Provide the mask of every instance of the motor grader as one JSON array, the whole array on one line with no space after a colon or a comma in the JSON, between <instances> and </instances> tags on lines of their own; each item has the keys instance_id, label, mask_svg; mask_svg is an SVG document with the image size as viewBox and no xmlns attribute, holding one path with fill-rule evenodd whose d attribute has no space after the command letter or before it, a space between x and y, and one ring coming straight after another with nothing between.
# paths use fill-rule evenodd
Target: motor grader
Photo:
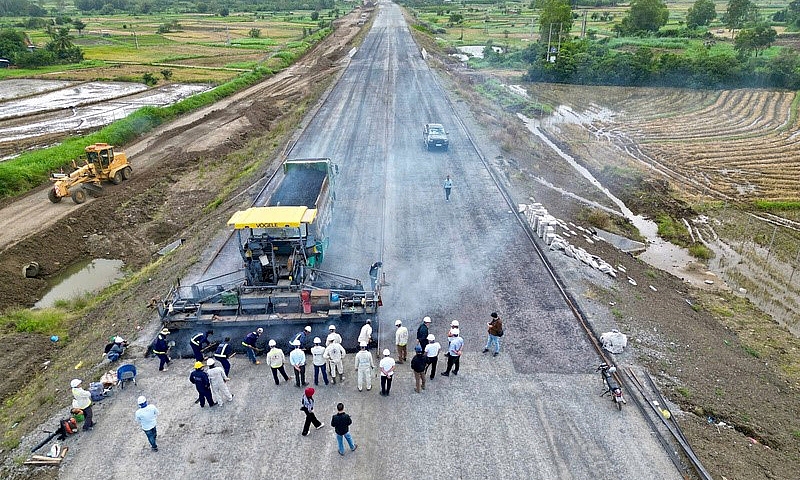
<instances>
[{"instance_id":1,"label":"motor grader","mask_svg":"<svg viewBox=\"0 0 800 480\"><path fill-rule=\"evenodd\" d=\"M96 143L85 148L86 155L85 164L79 167L73 160L73 172L69 174L61 173L55 173L50 176L55 185L49 190L48 197L52 203L59 203L63 197L70 196L77 205L86 202L87 195L98 196L102 191L102 181L109 181L113 184L119 184L130 177L133 172L125 154L121 152L114 152L114 147L105 143Z\"/></svg>"}]
</instances>

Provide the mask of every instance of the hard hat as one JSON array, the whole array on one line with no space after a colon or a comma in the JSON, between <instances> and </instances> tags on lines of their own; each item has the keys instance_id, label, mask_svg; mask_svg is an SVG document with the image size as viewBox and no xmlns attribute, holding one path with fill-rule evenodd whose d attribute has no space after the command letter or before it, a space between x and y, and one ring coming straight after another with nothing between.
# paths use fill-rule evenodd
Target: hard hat
<instances>
[{"instance_id":1,"label":"hard hat","mask_svg":"<svg viewBox=\"0 0 800 480\"><path fill-rule=\"evenodd\" d=\"M144 396L139 396L137 400L137 404L141 406L142 405L147 403L146 397Z\"/></svg>"},{"instance_id":2,"label":"hard hat","mask_svg":"<svg viewBox=\"0 0 800 480\"><path fill-rule=\"evenodd\" d=\"M383 351L383 355L385 356L389 356L390 355L390 351L388 349L384 349Z\"/></svg>"},{"instance_id":3,"label":"hard hat","mask_svg":"<svg viewBox=\"0 0 800 480\"><path fill-rule=\"evenodd\" d=\"M400 326L402 323L402 321L398 319L399 320L396 320L395 324L396 326Z\"/></svg>"},{"instance_id":4,"label":"hard hat","mask_svg":"<svg viewBox=\"0 0 800 480\"><path fill-rule=\"evenodd\" d=\"M320 337L315 337L313 341L313 343L317 344L320 343L321 343L321 341Z\"/></svg>"},{"instance_id":5,"label":"hard hat","mask_svg":"<svg viewBox=\"0 0 800 480\"><path fill-rule=\"evenodd\" d=\"M160 332L161 335L166 335L170 334L170 332L167 328L163 328Z\"/></svg>"},{"instance_id":6,"label":"hard hat","mask_svg":"<svg viewBox=\"0 0 800 480\"><path fill-rule=\"evenodd\" d=\"M429 342L433 342L435 340L435 336L433 334L429 334L427 337L427 339Z\"/></svg>"},{"instance_id":7,"label":"hard hat","mask_svg":"<svg viewBox=\"0 0 800 480\"><path fill-rule=\"evenodd\" d=\"M335 325L330 324L328 328L330 329L328 330L334 330L336 329Z\"/></svg>"},{"instance_id":8,"label":"hard hat","mask_svg":"<svg viewBox=\"0 0 800 480\"><path fill-rule=\"evenodd\" d=\"M312 331L312 327L310 326L306 326L304 329L305 331L310 332Z\"/></svg>"},{"instance_id":9,"label":"hard hat","mask_svg":"<svg viewBox=\"0 0 800 480\"><path fill-rule=\"evenodd\" d=\"M361 348L366 348L368 344L366 343L368 342L362 341L358 343Z\"/></svg>"},{"instance_id":10,"label":"hard hat","mask_svg":"<svg viewBox=\"0 0 800 480\"><path fill-rule=\"evenodd\" d=\"M270 347L274 347L276 345L276 341L274 339L270 339L268 343L268 344Z\"/></svg>"},{"instance_id":11,"label":"hard hat","mask_svg":"<svg viewBox=\"0 0 800 480\"><path fill-rule=\"evenodd\" d=\"M209 358L206 363L207 363L208 366L212 366L216 363L214 358Z\"/></svg>"},{"instance_id":12,"label":"hard hat","mask_svg":"<svg viewBox=\"0 0 800 480\"><path fill-rule=\"evenodd\" d=\"M458 336L459 334L460 333L458 328L455 328L451 330L451 334L454 336Z\"/></svg>"},{"instance_id":13,"label":"hard hat","mask_svg":"<svg viewBox=\"0 0 800 480\"><path fill-rule=\"evenodd\" d=\"M196 369L200 369L204 366L202 362L198 361L196 361L194 365L195 370Z\"/></svg>"},{"instance_id":14,"label":"hard hat","mask_svg":"<svg viewBox=\"0 0 800 480\"><path fill-rule=\"evenodd\" d=\"M309 387L305 389L305 393L304 391L306 397L311 397L315 393L315 389L311 387Z\"/></svg>"},{"instance_id":15,"label":"hard hat","mask_svg":"<svg viewBox=\"0 0 800 480\"><path fill-rule=\"evenodd\" d=\"M117 336L114 338L114 343L123 343L124 341L123 337Z\"/></svg>"},{"instance_id":16,"label":"hard hat","mask_svg":"<svg viewBox=\"0 0 800 480\"><path fill-rule=\"evenodd\" d=\"M421 346L420 345L416 345L415 347L415 351L418 353L421 353L423 350Z\"/></svg>"},{"instance_id":17,"label":"hard hat","mask_svg":"<svg viewBox=\"0 0 800 480\"><path fill-rule=\"evenodd\" d=\"M259 334L263 333L263 328L259 328L255 331Z\"/></svg>"},{"instance_id":18,"label":"hard hat","mask_svg":"<svg viewBox=\"0 0 800 480\"><path fill-rule=\"evenodd\" d=\"M365 322L365 323L369 324L371 323L371 319L369 318L367 318Z\"/></svg>"},{"instance_id":19,"label":"hard hat","mask_svg":"<svg viewBox=\"0 0 800 480\"><path fill-rule=\"evenodd\" d=\"M301 342L299 340L295 339L290 342L291 345L296 346L300 346L301 344ZM272 344L272 341L269 343Z\"/></svg>"},{"instance_id":20,"label":"hard hat","mask_svg":"<svg viewBox=\"0 0 800 480\"><path fill-rule=\"evenodd\" d=\"M431 318L427 316L425 318L424 316L423 322L426 323L431 323Z\"/></svg>"},{"instance_id":21,"label":"hard hat","mask_svg":"<svg viewBox=\"0 0 800 480\"><path fill-rule=\"evenodd\" d=\"M75 388L79 386L82 382L82 380L78 379L74 379L70 382L70 386L73 388Z\"/></svg>"},{"instance_id":22,"label":"hard hat","mask_svg":"<svg viewBox=\"0 0 800 480\"><path fill-rule=\"evenodd\" d=\"M457 320L453 320L451 323L451 327L459 327L459 322Z\"/></svg>"}]
</instances>

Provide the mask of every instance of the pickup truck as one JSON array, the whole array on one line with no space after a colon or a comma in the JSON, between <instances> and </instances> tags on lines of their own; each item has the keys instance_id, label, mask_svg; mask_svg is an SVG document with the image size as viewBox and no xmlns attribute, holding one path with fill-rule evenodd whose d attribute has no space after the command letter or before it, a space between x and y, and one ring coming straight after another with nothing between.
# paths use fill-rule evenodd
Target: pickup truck
<instances>
[{"instance_id":1,"label":"pickup truck","mask_svg":"<svg viewBox=\"0 0 800 480\"><path fill-rule=\"evenodd\" d=\"M428 123L424 125L423 137L426 147L429 151L434 148L441 148L447 152L449 145L448 135L443 126L443 125L435 123Z\"/></svg>"}]
</instances>

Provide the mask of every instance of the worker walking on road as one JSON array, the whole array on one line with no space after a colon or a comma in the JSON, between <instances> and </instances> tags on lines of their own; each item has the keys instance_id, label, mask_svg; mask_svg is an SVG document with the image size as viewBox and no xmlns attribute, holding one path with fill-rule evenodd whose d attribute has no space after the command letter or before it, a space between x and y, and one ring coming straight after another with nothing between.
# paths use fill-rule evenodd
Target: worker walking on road
<instances>
[{"instance_id":1,"label":"worker walking on road","mask_svg":"<svg viewBox=\"0 0 800 480\"><path fill-rule=\"evenodd\" d=\"M146 397L142 396L138 396L137 403L139 407L135 413L135 419L146 435L150 444L152 452L158 452L158 447L156 442L157 438L157 417L159 413L158 409L153 405L148 404Z\"/></svg>"},{"instance_id":2,"label":"worker walking on road","mask_svg":"<svg viewBox=\"0 0 800 480\"><path fill-rule=\"evenodd\" d=\"M373 291L377 291L378 282L379 270L382 266L382 262L374 262L371 266L369 272L371 283L371 287Z\"/></svg>"},{"instance_id":3,"label":"worker walking on road","mask_svg":"<svg viewBox=\"0 0 800 480\"><path fill-rule=\"evenodd\" d=\"M191 338L190 343L194 356L196 361L203 361L204 359L203 349L210 345L210 341L208 337L214 332L210 330L205 332L200 332L196 334Z\"/></svg>"},{"instance_id":4,"label":"worker walking on road","mask_svg":"<svg viewBox=\"0 0 800 480\"><path fill-rule=\"evenodd\" d=\"M381 396L389 396L395 367L395 360L390 355L389 349L383 349L383 357L380 362L379 365L381 376Z\"/></svg>"},{"instance_id":5,"label":"worker walking on road","mask_svg":"<svg viewBox=\"0 0 800 480\"><path fill-rule=\"evenodd\" d=\"M296 387L307 386L308 384L305 379L306 365L306 357L305 353L301 348L301 341L296 339L291 342L294 348L290 353L289 358L290 363L293 368L296 382Z\"/></svg>"},{"instance_id":6,"label":"worker walking on road","mask_svg":"<svg viewBox=\"0 0 800 480\"><path fill-rule=\"evenodd\" d=\"M401 364L405 362L407 358L407 346L409 335L408 329L402 325L402 321L398 319L395 323L396 328L395 336L395 340L397 356L396 364Z\"/></svg>"},{"instance_id":7,"label":"worker walking on road","mask_svg":"<svg viewBox=\"0 0 800 480\"><path fill-rule=\"evenodd\" d=\"M83 411L84 415L84 420L83 431L91 431L94 425L93 418L91 393L81 387L82 381L81 379L73 379L70 384L73 397L72 405L73 409L79 409Z\"/></svg>"},{"instance_id":8,"label":"worker walking on road","mask_svg":"<svg viewBox=\"0 0 800 480\"><path fill-rule=\"evenodd\" d=\"M450 202L449 201L450 196L453 185L452 181L449 175L447 175L445 181L444 179L443 185L445 193L446 201Z\"/></svg>"},{"instance_id":9,"label":"worker walking on road","mask_svg":"<svg viewBox=\"0 0 800 480\"><path fill-rule=\"evenodd\" d=\"M324 358L328 360L331 374L332 383L336 385L337 369L340 376L340 380L344 382L343 367L343 359L346 354L338 339L334 339L332 343L326 348L324 354L323 353Z\"/></svg>"},{"instance_id":10,"label":"worker walking on road","mask_svg":"<svg viewBox=\"0 0 800 480\"><path fill-rule=\"evenodd\" d=\"M355 369L357 372L357 383L358 391L362 391L365 382L368 391L371 390L372 384L372 372L375 367L372 355L367 349L367 345L366 342L360 342L360 351L355 356Z\"/></svg>"},{"instance_id":11,"label":"worker walking on road","mask_svg":"<svg viewBox=\"0 0 800 480\"><path fill-rule=\"evenodd\" d=\"M307 436L312 424L318 429L322 428L323 424L318 420L314 412L314 401L313 396L315 392L314 388L309 387L305 389L304 394L301 400L301 409L305 414L305 420L302 432L302 436Z\"/></svg>"},{"instance_id":12,"label":"worker walking on road","mask_svg":"<svg viewBox=\"0 0 800 480\"><path fill-rule=\"evenodd\" d=\"M342 343L342 339L341 335L336 332L336 326L331 324L329 327L329 334L326 339L326 347L331 345L335 341L333 340L338 340L339 345Z\"/></svg>"},{"instance_id":13,"label":"worker walking on road","mask_svg":"<svg viewBox=\"0 0 800 480\"><path fill-rule=\"evenodd\" d=\"M363 342L368 346L372 339L372 333L373 331L371 323L371 319L367 318L364 324L361 328L358 338L359 344Z\"/></svg>"},{"instance_id":14,"label":"worker walking on road","mask_svg":"<svg viewBox=\"0 0 800 480\"><path fill-rule=\"evenodd\" d=\"M497 313L493 312L491 315L491 321L487 324L488 328L488 338L483 353L487 353L493 345L495 349L493 356L498 356L500 351L500 337L503 336L503 330L502 321Z\"/></svg>"},{"instance_id":15,"label":"worker walking on road","mask_svg":"<svg viewBox=\"0 0 800 480\"><path fill-rule=\"evenodd\" d=\"M415 393L421 393L420 387L423 391L425 389L426 377L425 373L427 366L427 361L422 347L417 345L415 348L415 355L411 361L411 366L415 379Z\"/></svg>"},{"instance_id":16,"label":"worker walking on road","mask_svg":"<svg viewBox=\"0 0 800 480\"><path fill-rule=\"evenodd\" d=\"M206 402L212 407L218 405L213 400L210 381L207 373L203 369L205 365L201 362L197 361L194 365L194 369L189 377L189 381L194 384L198 393L198 401L200 404L201 408L205 407Z\"/></svg>"},{"instance_id":17,"label":"worker walking on road","mask_svg":"<svg viewBox=\"0 0 800 480\"><path fill-rule=\"evenodd\" d=\"M440 374L443 376L449 376L452 368L453 375L457 375L460 367L460 357L462 353L463 343L463 338L459 336L460 332L458 328L454 328L450 330L450 335L448 339L447 366L445 371Z\"/></svg>"},{"instance_id":18,"label":"worker walking on road","mask_svg":"<svg viewBox=\"0 0 800 480\"><path fill-rule=\"evenodd\" d=\"M212 395L217 397L219 403L224 399L229 402L232 402L233 397L227 385L229 379L225 373L223 368L216 365L217 362L212 358L207 360L208 370L207 374L209 378L211 387Z\"/></svg>"},{"instance_id":19,"label":"worker walking on road","mask_svg":"<svg viewBox=\"0 0 800 480\"><path fill-rule=\"evenodd\" d=\"M419 326L417 330L417 339L420 345L424 350L428 342L427 338L429 334L429 327L431 323L431 317L425 316L423 322Z\"/></svg>"},{"instance_id":20,"label":"worker walking on road","mask_svg":"<svg viewBox=\"0 0 800 480\"><path fill-rule=\"evenodd\" d=\"M321 372L325 386L329 384L326 366L326 361L324 357L325 348L321 344L321 339L318 337L314 337L314 345L311 349L312 361L314 368L314 382L315 386L319 386L319 375Z\"/></svg>"},{"instance_id":21,"label":"worker walking on road","mask_svg":"<svg viewBox=\"0 0 800 480\"><path fill-rule=\"evenodd\" d=\"M276 343L274 339L270 339L268 343L270 349L267 355L267 361L271 368L274 381L276 385L280 385L278 377L278 373L280 373L284 379L284 381L288 381L289 378L284 368L285 356L282 350L276 347Z\"/></svg>"},{"instance_id":22,"label":"worker walking on road","mask_svg":"<svg viewBox=\"0 0 800 480\"><path fill-rule=\"evenodd\" d=\"M166 336L170 334L170 332L167 328L163 328L160 332L153 344L152 349L153 353L159 358L160 362L159 367L159 371L167 371L167 366L171 360L168 355L169 346L166 340Z\"/></svg>"},{"instance_id":23,"label":"worker walking on road","mask_svg":"<svg viewBox=\"0 0 800 480\"><path fill-rule=\"evenodd\" d=\"M263 328L258 328L256 331L248 333L242 342L242 346L245 347L246 352L248 357L253 364L259 365L261 363L256 358L257 352L261 351L255 346L260 336L263 332Z\"/></svg>"},{"instance_id":24,"label":"worker walking on road","mask_svg":"<svg viewBox=\"0 0 800 480\"><path fill-rule=\"evenodd\" d=\"M218 345L216 349L214 354L214 358L221 364L224 370L225 375L228 376L229 374L231 365L229 360L232 354L231 350L230 341L230 337L225 337L223 342Z\"/></svg>"},{"instance_id":25,"label":"worker walking on road","mask_svg":"<svg viewBox=\"0 0 800 480\"><path fill-rule=\"evenodd\" d=\"M438 355L441 348L441 345L435 340L435 336L432 334L428 334L428 343L424 349L426 356L426 360L428 365L430 369L430 380L433 380L435 377L436 369L438 361Z\"/></svg>"},{"instance_id":26,"label":"worker walking on road","mask_svg":"<svg viewBox=\"0 0 800 480\"><path fill-rule=\"evenodd\" d=\"M344 403L337 403L337 413L332 416L331 426L334 427L337 438L338 451L341 456L344 456L344 440L346 440L352 452L355 451L359 445L355 444L349 431L349 426L353 423L349 415L344 412Z\"/></svg>"}]
</instances>

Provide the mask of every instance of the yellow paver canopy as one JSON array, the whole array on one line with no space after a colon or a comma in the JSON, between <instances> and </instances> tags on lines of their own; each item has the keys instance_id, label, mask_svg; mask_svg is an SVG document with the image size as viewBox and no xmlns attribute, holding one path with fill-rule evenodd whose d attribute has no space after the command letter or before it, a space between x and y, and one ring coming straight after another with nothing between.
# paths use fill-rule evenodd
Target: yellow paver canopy
<instances>
[{"instance_id":1,"label":"yellow paver canopy","mask_svg":"<svg viewBox=\"0 0 800 480\"><path fill-rule=\"evenodd\" d=\"M246 210L235 212L226 224L233 225L235 229L254 228L274 228L297 227L304 223L312 223L316 216L317 210L308 208L304 206L277 206L273 207L253 207Z\"/></svg>"}]
</instances>

